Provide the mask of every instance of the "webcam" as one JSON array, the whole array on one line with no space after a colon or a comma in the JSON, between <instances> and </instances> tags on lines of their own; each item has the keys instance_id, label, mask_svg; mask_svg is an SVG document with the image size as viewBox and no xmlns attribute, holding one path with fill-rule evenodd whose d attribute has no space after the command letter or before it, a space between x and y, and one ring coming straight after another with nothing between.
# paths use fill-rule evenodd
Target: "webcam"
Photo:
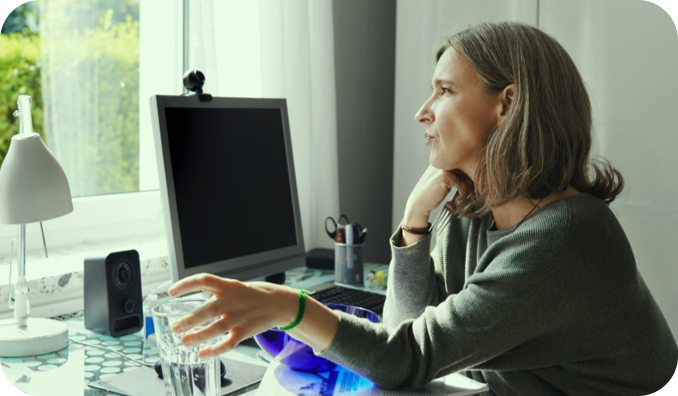
<instances>
[{"instance_id":1,"label":"webcam","mask_svg":"<svg viewBox=\"0 0 678 396\"><path fill-rule=\"evenodd\" d=\"M209 94L203 93L203 86L205 82L205 75L201 71L197 70L189 70L184 73L183 78L183 84L188 92L194 92L200 101L211 101L213 97Z\"/></svg>"}]
</instances>

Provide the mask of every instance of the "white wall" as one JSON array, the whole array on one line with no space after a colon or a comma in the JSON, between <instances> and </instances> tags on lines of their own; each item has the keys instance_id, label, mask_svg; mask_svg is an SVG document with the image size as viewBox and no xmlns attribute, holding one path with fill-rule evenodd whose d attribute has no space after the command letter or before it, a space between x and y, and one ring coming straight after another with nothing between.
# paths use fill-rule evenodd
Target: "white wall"
<instances>
[{"instance_id":1,"label":"white wall","mask_svg":"<svg viewBox=\"0 0 678 396\"><path fill-rule=\"evenodd\" d=\"M663 9L652 3L634 0L540 0L540 28L557 39L572 56L583 77L592 100L595 142L594 151L611 161L626 179L626 192L610 206L616 211L633 248L639 270L670 325L674 335L678 336L678 262L674 250L678 242L678 191L677 182L678 158L676 151L678 147L678 42L675 24Z\"/></svg>"},{"instance_id":2,"label":"white wall","mask_svg":"<svg viewBox=\"0 0 678 396\"><path fill-rule=\"evenodd\" d=\"M409 193L428 164L429 149L424 145L424 127L416 124L412 117L430 93L431 63L431 46L439 37L468 24L484 20L520 20L539 27L559 41L572 57L584 79L592 101L594 122L594 152L610 160L626 179L626 191L611 206L618 215L633 248L639 270L662 310L674 334L678 336L678 262L673 251L678 243L678 190L675 173L678 168L678 95L678 77L678 43L675 25L667 13L654 4L636 0L547 0L513 1L485 0L479 1L399 0L397 14L395 129L393 222L394 229L401 220Z\"/></svg>"}]
</instances>

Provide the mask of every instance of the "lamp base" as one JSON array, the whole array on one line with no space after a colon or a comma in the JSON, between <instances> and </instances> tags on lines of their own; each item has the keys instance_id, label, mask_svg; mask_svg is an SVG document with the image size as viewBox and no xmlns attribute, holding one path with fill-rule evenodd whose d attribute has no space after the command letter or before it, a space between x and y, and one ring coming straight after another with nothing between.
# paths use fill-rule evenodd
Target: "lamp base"
<instances>
[{"instance_id":1,"label":"lamp base","mask_svg":"<svg viewBox=\"0 0 678 396\"><path fill-rule=\"evenodd\" d=\"M38 355L50 353L64 348L68 346L69 342L67 325L61 322L51 319L28 317L26 328L19 328L10 324L15 319L4 320L0 320L0 356L5 357L18 357Z\"/></svg>"}]
</instances>

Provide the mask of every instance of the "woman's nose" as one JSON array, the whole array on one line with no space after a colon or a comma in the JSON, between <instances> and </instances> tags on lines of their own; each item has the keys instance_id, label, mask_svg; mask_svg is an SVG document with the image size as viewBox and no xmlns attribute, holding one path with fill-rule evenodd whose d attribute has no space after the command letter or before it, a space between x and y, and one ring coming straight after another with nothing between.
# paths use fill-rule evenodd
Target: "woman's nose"
<instances>
[{"instance_id":1,"label":"woman's nose","mask_svg":"<svg viewBox=\"0 0 678 396\"><path fill-rule=\"evenodd\" d=\"M423 105L415 115L415 121L418 122L427 124L433 122L434 118L433 114L430 109L428 102Z\"/></svg>"}]
</instances>

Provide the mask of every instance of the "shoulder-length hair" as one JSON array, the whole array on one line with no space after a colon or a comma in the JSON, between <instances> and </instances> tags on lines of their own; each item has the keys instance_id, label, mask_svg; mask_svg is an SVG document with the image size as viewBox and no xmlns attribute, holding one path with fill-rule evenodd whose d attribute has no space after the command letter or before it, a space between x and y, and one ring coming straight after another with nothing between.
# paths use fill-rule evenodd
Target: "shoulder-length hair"
<instances>
[{"instance_id":1,"label":"shoulder-length hair","mask_svg":"<svg viewBox=\"0 0 678 396\"><path fill-rule=\"evenodd\" d=\"M493 208L500 206L521 196L533 200L541 199L553 191L563 191L570 185L580 191L593 195L609 205L624 188L623 176L605 160L588 159L592 143L592 113L591 104L583 80L570 56L557 41L537 28L521 22L483 22L445 38L436 53L436 63L448 48L452 47L475 71L482 82L484 90L489 93L500 93L510 84L515 84L515 92L505 120L490 132L484 154L475 174L475 184L464 174L472 189L468 199L459 204L456 212L459 217L481 217Z\"/></svg>"}]
</instances>

